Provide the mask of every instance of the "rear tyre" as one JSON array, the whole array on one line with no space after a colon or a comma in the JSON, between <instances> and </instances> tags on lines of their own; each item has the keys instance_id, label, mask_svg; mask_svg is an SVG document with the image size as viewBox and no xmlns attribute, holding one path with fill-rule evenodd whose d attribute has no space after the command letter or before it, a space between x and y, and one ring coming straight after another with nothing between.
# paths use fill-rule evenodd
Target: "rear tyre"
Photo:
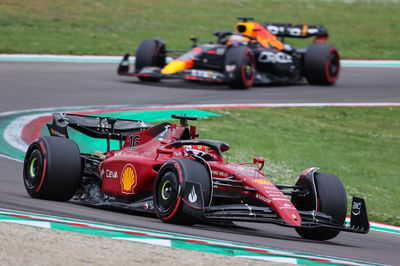
<instances>
[{"instance_id":1,"label":"rear tyre","mask_svg":"<svg viewBox=\"0 0 400 266\"><path fill-rule=\"evenodd\" d=\"M162 41L158 40L143 40L139 45L136 52L135 72L139 72L143 67L153 66L162 68L166 63L166 50L165 45ZM159 78L149 77L137 77L143 81L159 81Z\"/></svg>"},{"instance_id":2,"label":"rear tyre","mask_svg":"<svg viewBox=\"0 0 400 266\"><path fill-rule=\"evenodd\" d=\"M347 198L345 189L342 183L339 178L334 175L326 173L315 173L315 183L318 196L318 205L315 210L330 215L338 226L342 226L345 222L347 207ZM304 238L314 240L326 240L331 239L337 236L340 232L339 230L320 228L312 228L308 229L300 228L296 228L297 233Z\"/></svg>"},{"instance_id":3,"label":"rear tyre","mask_svg":"<svg viewBox=\"0 0 400 266\"><path fill-rule=\"evenodd\" d=\"M41 137L30 145L26 153L24 162L23 177L25 187L28 193L31 197L36 198L60 201L66 201L72 198L80 184L82 176L81 159L79 149L74 141L64 138L49 136Z\"/></svg>"},{"instance_id":4,"label":"rear tyre","mask_svg":"<svg viewBox=\"0 0 400 266\"><path fill-rule=\"evenodd\" d=\"M340 57L336 47L328 44L319 43L310 45L307 50L304 59L304 75L309 83L315 85L333 85L337 80L339 76L340 70Z\"/></svg>"},{"instance_id":5,"label":"rear tyre","mask_svg":"<svg viewBox=\"0 0 400 266\"><path fill-rule=\"evenodd\" d=\"M229 47L225 55L224 65L224 69L225 77L226 81L231 88L238 89L247 89L252 86L254 81L256 70L255 65L255 61L253 52L248 48L244 46L240 46L236 47Z\"/></svg>"},{"instance_id":6,"label":"rear tyre","mask_svg":"<svg viewBox=\"0 0 400 266\"><path fill-rule=\"evenodd\" d=\"M156 179L153 193L154 207L156 214L163 222L176 224L191 225L197 222L195 218L184 212L184 194L186 183L186 181L192 181L200 184L204 203L208 205L211 197L211 181L207 169L199 162L184 158L175 158L166 162L160 170Z\"/></svg>"}]
</instances>

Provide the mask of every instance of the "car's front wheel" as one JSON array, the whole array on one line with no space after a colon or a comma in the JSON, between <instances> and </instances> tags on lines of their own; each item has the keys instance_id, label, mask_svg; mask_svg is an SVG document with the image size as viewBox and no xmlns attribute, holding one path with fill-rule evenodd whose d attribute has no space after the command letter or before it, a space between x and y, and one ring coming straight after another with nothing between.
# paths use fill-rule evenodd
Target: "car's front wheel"
<instances>
[{"instance_id":1,"label":"car's front wheel","mask_svg":"<svg viewBox=\"0 0 400 266\"><path fill-rule=\"evenodd\" d=\"M233 46L228 48L226 54L225 53L224 68L225 80L231 88L238 89L246 89L252 86L255 78L256 69L255 64L255 60L253 52L247 47L243 46L239 46L235 47Z\"/></svg>"},{"instance_id":2,"label":"car's front wheel","mask_svg":"<svg viewBox=\"0 0 400 266\"><path fill-rule=\"evenodd\" d=\"M163 221L169 223L188 225L193 225L197 219L185 212L185 203L187 208L191 208L187 203L193 203L201 198L202 200L202 204L208 205L211 197L211 182L209 174L204 165L196 161L185 158L175 158L166 162L159 171L155 181L153 193L154 208L157 216ZM201 191L198 195L194 195L190 200L185 199L185 189L191 188L188 182L194 182L200 185Z\"/></svg>"},{"instance_id":3,"label":"car's front wheel","mask_svg":"<svg viewBox=\"0 0 400 266\"><path fill-rule=\"evenodd\" d=\"M163 41L157 40L143 40L139 45L136 51L135 72L139 72L143 67L149 67L153 66L156 67L160 67L160 68L164 66L166 62L166 47ZM152 77L137 77L143 81L159 81L159 79Z\"/></svg>"},{"instance_id":4,"label":"car's front wheel","mask_svg":"<svg viewBox=\"0 0 400 266\"><path fill-rule=\"evenodd\" d=\"M315 183L317 194L317 199L318 203L314 210L320 212L330 215L335 223L339 226L343 226L346 217L347 205L347 198L345 189L342 183L338 177L334 175L326 173L315 173ZM315 240L328 240L337 236L340 232L339 230L323 228L296 228L297 233L304 238Z\"/></svg>"}]
</instances>

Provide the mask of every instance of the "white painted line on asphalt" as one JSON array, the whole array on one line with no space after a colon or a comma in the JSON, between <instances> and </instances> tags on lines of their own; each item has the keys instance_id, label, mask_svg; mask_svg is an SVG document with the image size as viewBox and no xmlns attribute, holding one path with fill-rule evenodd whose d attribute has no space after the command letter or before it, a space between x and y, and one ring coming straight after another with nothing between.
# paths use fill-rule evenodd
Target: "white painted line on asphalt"
<instances>
[{"instance_id":1,"label":"white painted line on asphalt","mask_svg":"<svg viewBox=\"0 0 400 266\"><path fill-rule=\"evenodd\" d=\"M0 61L32 61L55 62L70 62L93 63L119 63L123 56L101 55L67 55L45 54L0 54ZM400 60L341 60L342 67L380 67L393 67L395 68L400 67ZM135 60L135 56L131 56L129 61L134 62ZM168 60L170 61L173 59L169 57Z\"/></svg>"}]
</instances>

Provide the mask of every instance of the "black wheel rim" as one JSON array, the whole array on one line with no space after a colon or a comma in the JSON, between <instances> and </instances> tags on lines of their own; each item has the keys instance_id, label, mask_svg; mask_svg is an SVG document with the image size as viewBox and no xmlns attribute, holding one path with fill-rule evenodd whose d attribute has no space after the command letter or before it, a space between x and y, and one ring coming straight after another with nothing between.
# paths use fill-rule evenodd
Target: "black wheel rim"
<instances>
[{"instance_id":1,"label":"black wheel rim","mask_svg":"<svg viewBox=\"0 0 400 266\"><path fill-rule=\"evenodd\" d=\"M36 188L39 184L42 176L43 168L43 157L40 151L41 150L36 149L34 150L33 150L29 157L25 170L25 182L28 188L32 190Z\"/></svg>"},{"instance_id":2,"label":"black wheel rim","mask_svg":"<svg viewBox=\"0 0 400 266\"><path fill-rule=\"evenodd\" d=\"M252 59L251 57L247 57L246 59L246 63L244 67L244 73L246 80L251 80L253 75L253 68Z\"/></svg>"},{"instance_id":3,"label":"black wheel rim","mask_svg":"<svg viewBox=\"0 0 400 266\"><path fill-rule=\"evenodd\" d=\"M336 53L334 52L333 52L329 54L328 61L328 70L330 77L336 77L338 73L339 69L339 59Z\"/></svg>"},{"instance_id":4,"label":"black wheel rim","mask_svg":"<svg viewBox=\"0 0 400 266\"><path fill-rule=\"evenodd\" d=\"M160 182L158 186L156 197L156 201L158 208L161 213L167 213L171 211L174 207L175 206L178 194L178 190L177 177L175 173L170 171L165 173Z\"/></svg>"}]
</instances>

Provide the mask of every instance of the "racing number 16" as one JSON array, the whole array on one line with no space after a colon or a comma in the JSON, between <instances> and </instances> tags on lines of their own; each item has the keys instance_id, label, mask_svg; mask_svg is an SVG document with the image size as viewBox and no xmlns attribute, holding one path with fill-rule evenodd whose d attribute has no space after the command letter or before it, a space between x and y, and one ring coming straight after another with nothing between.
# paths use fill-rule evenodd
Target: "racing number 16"
<instances>
[{"instance_id":1,"label":"racing number 16","mask_svg":"<svg viewBox=\"0 0 400 266\"><path fill-rule=\"evenodd\" d=\"M130 148L133 149L137 148L140 144L139 139L140 141L140 136L130 136L128 140L130 144Z\"/></svg>"}]
</instances>

